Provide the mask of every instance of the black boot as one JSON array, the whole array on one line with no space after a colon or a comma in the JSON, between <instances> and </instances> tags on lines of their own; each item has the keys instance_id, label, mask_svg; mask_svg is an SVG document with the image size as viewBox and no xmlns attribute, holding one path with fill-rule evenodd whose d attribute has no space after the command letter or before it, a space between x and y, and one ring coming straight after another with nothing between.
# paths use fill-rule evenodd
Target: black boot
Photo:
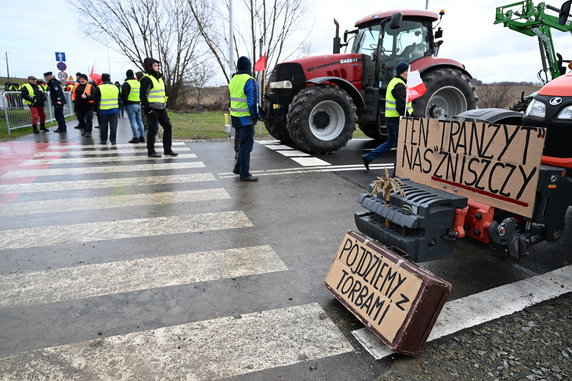
<instances>
[{"instance_id":1,"label":"black boot","mask_svg":"<svg viewBox=\"0 0 572 381\"><path fill-rule=\"evenodd\" d=\"M33 126L33 133L35 134L39 134L39 129L38 131L37 125L33 125L32 128Z\"/></svg>"},{"instance_id":2,"label":"black boot","mask_svg":"<svg viewBox=\"0 0 572 381\"><path fill-rule=\"evenodd\" d=\"M45 127L45 123L41 123L40 126L40 130L43 132L48 132L49 130Z\"/></svg>"}]
</instances>

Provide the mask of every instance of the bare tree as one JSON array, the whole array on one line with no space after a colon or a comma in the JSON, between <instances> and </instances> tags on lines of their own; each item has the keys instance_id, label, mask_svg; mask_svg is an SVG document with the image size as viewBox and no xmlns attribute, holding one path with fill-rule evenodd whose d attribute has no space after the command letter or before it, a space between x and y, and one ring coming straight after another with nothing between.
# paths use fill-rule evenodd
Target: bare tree
<instances>
[{"instance_id":1,"label":"bare tree","mask_svg":"<svg viewBox=\"0 0 572 381\"><path fill-rule=\"evenodd\" d=\"M233 35L235 40L236 56L248 52L254 62L259 57L258 50L260 46L259 40L263 35L266 39L267 67L271 67L298 52L308 52L308 45L304 37L300 37L300 41L293 41L289 44L286 44L297 29L306 11L303 0L242 0L237 7L245 17L235 21ZM227 65L225 49L229 46L228 33L224 28L228 26L229 4L227 0L223 2L214 2L207 0L188 0L191 10L202 36L219 65L228 82L230 78ZM213 19L220 20L214 24Z\"/></svg>"},{"instance_id":2,"label":"bare tree","mask_svg":"<svg viewBox=\"0 0 572 381\"><path fill-rule=\"evenodd\" d=\"M479 86L477 91L479 98L479 108L506 108L510 106L516 99L513 88L515 86L506 85L488 84L490 85Z\"/></svg>"},{"instance_id":3,"label":"bare tree","mask_svg":"<svg viewBox=\"0 0 572 381\"><path fill-rule=\"evenodd\" d=\"M201 91L205 88L209 81L213 78L214 74L214 70L208 65L204 63L199 65L193 72L188 83L189 87L193 90L196 97L197 106L201 106Z\"/></svg>"},{"instance_id":4,"label":"bare tree","mask_svg":"<svg viewBox=\"0 0 572 381\"><path fill-rule=\"evenodd\" d=\"M116 51L124 54L133 64L142 70L144 57L153 57L161 61L166 89L170 104L175 104L184 82L189 73L190 64L201 56L201 43L196 24L187 4L187 0L69 0L80 14L86 35Z\"/></svg>"}]
</instances>

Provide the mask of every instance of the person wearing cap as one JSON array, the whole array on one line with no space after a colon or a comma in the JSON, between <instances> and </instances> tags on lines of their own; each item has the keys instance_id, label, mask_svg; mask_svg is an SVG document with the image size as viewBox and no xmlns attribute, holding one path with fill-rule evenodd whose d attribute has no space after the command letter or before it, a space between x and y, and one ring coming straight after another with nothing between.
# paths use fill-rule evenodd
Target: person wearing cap
<instances>
[{"instance_id":1,"label":"person wearing cap","mask_svg":"<svg viewBox=\"0 0 572 381\"><path fill-rule=\"evenodd\" d=\"M92 131L93 112L95 111L95 87L88 83L88 77L84 74L80 74L78 77L78 86L74 87L72 96L75 100L74 105L74 110L78 119L79 126L82 126L82 136L91 137Z\"/></svg>"},{"instance_id":2,"label":"person wearing cap","mask_svg":"<svg viewBox=\"0 0 572 381\"><path fill-rule=\"evenodd\" d=\"M78 72L74 75L76 75L76 81L71 90L71 98L72 102L74 105L74 112L76 115L77 120L78 118L78 125L73 128L78 129L84 130L84 126L78 115L76 111L76 102L75 93L76 95L75 89L80 85L80 81L79 80L82 73Z\"/></svg>"},{"instance_id":3,"label":"person wearing cap","mask_svg":"<svg viewBox=\"0 0 572 381\"><path fill-rule=\"evenodd\" d=\"M140 101L147 119L147 146L148 156L156 158L162 156L155 151L155 136L158 130L158 123L162 126L164 131L163 136L163 146L164 154L173 157L179 155L172 150L172 126L166 109L167 103L167 98L165 92L165 87L160 70L160 62L154 58L148 57L144 59L143 65L146 73L141 79L140 84Z\"/></svg>"},{"instance_id":4,"label":"person wearing cap","mask_svg":"<svg viewBox=\"0 0 572 381\"><path fill-rule=\"evenodd\" d=\"M48 85L51 101L54 108L54 115L56 120L58 124L58 128L53 132L62 133L67 133L67 128L63 110L64 106L67 102L62 88L59 82L53 76L52 72L47 72L43 74Z\"/></svg>"},{"instance_id":5,"label":"person wearing cap","mask_svg":"<svg viewBox=\"0 0 572 381\"><path fill-rule=\"evenodd\" d=\"M32 127L35 134L39 133L38 126L38 120L40 123L40 128L42 132L47 132L45 125L46 116L44 110L45 95L41 87L37 86L37 78L34 76L28 76L28 83L21 86L21 94L24 101L29 107L32 119Z\"/></svg>"},{"instance_id":6,"label":"person wearing cap","mask_svg":"<svg viewBox=\"0 0 572 381\"><path fill-rule=\"evenodd\" d=\"M101 77L102 83L97 86L95 101L97 105L97 109L99 121L100 137L101 144L106 144L108 137L108 129L109 131L109 140L112 145L116 145L116 134L118 121L119 103L119 90L111 81L110 74L104 72Z\"/></svg>"},{"instance_id":7,"label":"person wearing cap","mask_svg":"<svg viewBox=\"0 0 572 381\"><path fill-rule=\"evenodd\" d=\"M145 142L144 135L144 130L141 113L140 96L140 83L135 77L133 70L129 69L126 73L126 78L123 84L121 93L132 131L133 137L128 143L141 143Z\"/></svg>"},{"instance_id":8,"label":"person wearing cap","mask_svg":"<svg viewBox=\"0 0 572 381\"><path fill-rule=\"evenodd\" d=\"M239 181L255 182L259 179L250 173L250 154L254 145L254 127L259 117L258 108L258 86L256 80L251 76L252 68L251 61L246 56L241 56L237 62L237 72L234 74L229 83L231 124L235 129L239 139L239 147L238 156L232 173L240 175Z\"/></svg>"},{"instance_id":9,"label":"person wearing cap","mask_svg":"<svg viewBox=\"0 0 572 381\"><path fill-rule=\"evenodd\" d=\"M386 124L388 136L386 141L370 152L362 156L363 163L367 171L369 171L369 164L375 159L381 156L396 146L399 126L399 121L401 116L410 115L414 112L410 101L406 105L406 83L408 75L409 64L405 62L400 62L395 66L396 74L390 81L386 90L385 110Z\"/></svg>"}]
</instances>

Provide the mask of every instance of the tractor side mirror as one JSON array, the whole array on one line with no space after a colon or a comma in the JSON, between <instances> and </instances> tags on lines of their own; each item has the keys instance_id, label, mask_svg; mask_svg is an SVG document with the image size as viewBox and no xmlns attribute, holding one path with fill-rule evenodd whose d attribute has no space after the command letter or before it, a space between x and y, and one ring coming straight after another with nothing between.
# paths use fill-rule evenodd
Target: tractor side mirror
<instances>
[{"instance_id":1,"label":"tractor side mirror","mask_svg":"<svg viewBox=\"0 0 572 381\"><path fill-rule=\"evenodd\" d=\"M443 32L442 28L439 27L437 31L435 33L434 37L435 39L439 39L442 38L443 34Z\"/></svg>"},{"instance_id":2,"label":"tractor side mirror","mask_svg":"<svg viewBox=\"0 0 572 381\"><path fill-rule=\"evenodd\" d=\"M561 25L565 25L570 15L570 11L572 3L572 0L568 0L563 3L560 10L559 14L558 23Z\"/></svg>"},{"instance_id":3,"label":"tractor side mirror","mask_svg":"<svg viewBox=\"0 0 572 381\"><path fill-rule=\"evenodd\" d=\"M392 15L390 23L390 29L398 29L400 26L402 19L403 15L401 14L403 13L397 12Z\"/></svg>"}]
</instances>

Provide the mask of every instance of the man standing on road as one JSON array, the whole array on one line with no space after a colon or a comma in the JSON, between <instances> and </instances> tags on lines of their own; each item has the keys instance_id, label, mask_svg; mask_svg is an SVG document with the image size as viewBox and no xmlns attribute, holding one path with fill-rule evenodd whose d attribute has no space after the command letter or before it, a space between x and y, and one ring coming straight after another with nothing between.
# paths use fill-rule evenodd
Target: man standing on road
<instances>
[{"instance_id":1,"label":"man standing on road","mask_svg":"<svg viewBox=\"0 0 572 381\"><path fill-rule=\"evenodd\" d=\"M231 123L239 137L239 148L238 157L233 172L240 175L240 181L254 182L259 180L250 174L250 154L253 148L254 142L254 127L259 117L258 108L258 86L256 81L251 75L252 67L251 62L246 56L241 56L237 62L237 71L233 76L228 86L229 88L231 105L230 109Z\"/></svg>"},{"instance_id":2,"label":"man standing on road","mask_svg":"<svg viewBox=\"0 0 572 381\"><path fill-rule=\"evenodd\" d=\"M32 127L35 134L39 133L37 126L39 120L41 129L44 133L48 131L45 126L46 114L45 116L44 107L45 95L41 87L36 84L37 78L33 76L28 76L28 82L21 87L21 94L24 101L29 107L32 118Z\"/></svg>"},{"instance_id":3,"label":"man standing on road","mask_svg":"<svg viewBox=\"0 0 572 381\"><path fill-rule=\"evenodd\" d=\"M74 107L79 123L83 128L82 136L91 137L92 131L92 125L93 113L95 110L95 90L93 86L88 83L88 77L84 74L79 74L78 81L79 85L73 88Z\"/></svg>"},{"instance_id":4,"label":"man standing on road","mask_svg":"<svg viewBox=\"0 0 572 381\"><path fill-rule=\"evenodd\" d=\"M54 108L54 115L56 120L58 124L58 128L53 132L60 133L67 133L67 128L63 110L64 106L67 102L62 88L60 84L57 80L53 78L52 72L44 72L44 77L48 85L51 101Z\"/></svg>"},{"instance_id":5,"label":"man standing on road","mask_svg":"<svg viewBox=\"0 0 572 381\"><path fill-rule=\"evenodd\" d=\"M98 113L100 128L100 136L101 144L106 144L108 137L108 128L109 130L109 140L112 145L116 145L116 134L118 121L119 103L119 90L111 81L110 74L103 73L101 77L103 83L97 86L96 97L96 103L98 106Z\"/></svg>"},{"instance_id":6,"label":"man standing on road","mask_svg":"<svg viewBox=\"0 0 572 381\"><path fill-rule=\"evenodd\" d=\"M140 101L147 119L147 148L149 157L162 157L155 150L155 136L158 130L158 123L164 128L163 138L163 144L164 154L170 156L177 156L178 154L172 151L172 126L167 112L166 105L167 100L165 92L165 87L160 70L160 62L153 58L148 57L144 59L144 69L147 73L141 78L140 85Z\"/></svg>"},{"instance_id":7,"label":"man standing on road","mask_svg":"<svg viewBox=\"0 0 572 381\"><path fill-rule=\"evenodd\" d=\"M369 172L369 164L375 159L387 152L391 149L396 146L398 133L400 116L413 113L413 109L410 101L406 105L406 83L408 75L409 64L405 62L401 62L396 65L396 74L389 83L386 92L385 113L388 135L387 140L372 151L362 156L362 159L365 167Z\"/></svg>"},{"instance_id":8,"label":"man standing on road","mask_svg":"<svg viewBox=\"0 0 572 381\"><path fill-rule=\"evenodd\" d=\"M144 135L144 130L141 113L140 96L140 84L134 75L133 70L129 69L126 73L126 78L122 87L122 93L123 103L127 112L133 135L133 137L128 143L134 143L145 142Z\"/></svg>"}]
</instances>

